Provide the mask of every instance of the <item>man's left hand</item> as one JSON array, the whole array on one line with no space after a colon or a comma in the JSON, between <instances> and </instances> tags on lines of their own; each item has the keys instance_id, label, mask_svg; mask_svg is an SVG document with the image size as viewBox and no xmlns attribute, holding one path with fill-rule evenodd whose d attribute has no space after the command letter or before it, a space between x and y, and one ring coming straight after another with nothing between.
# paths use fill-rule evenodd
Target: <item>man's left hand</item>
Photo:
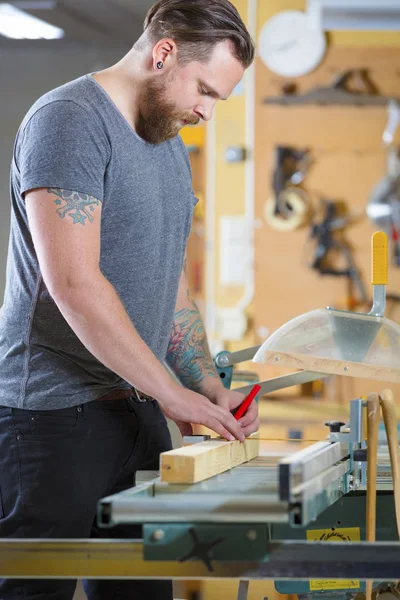
<instances>
[{"instance_id":1,"label":"man's left hand","mask_svg":"<svg viewBox=\"0 0 400 600\"><path fill-rule=\"evenodd\" d=\"M245 396L241 393L236 391L223 388L222 390L215 394L212 401L216 404L232 412L236 409L243 403ZM238 422L243 429L244 434L247 438L251 434L259 430L258 404L255 399L253 401L245 414Z\"/></svg>"}]
</instances>

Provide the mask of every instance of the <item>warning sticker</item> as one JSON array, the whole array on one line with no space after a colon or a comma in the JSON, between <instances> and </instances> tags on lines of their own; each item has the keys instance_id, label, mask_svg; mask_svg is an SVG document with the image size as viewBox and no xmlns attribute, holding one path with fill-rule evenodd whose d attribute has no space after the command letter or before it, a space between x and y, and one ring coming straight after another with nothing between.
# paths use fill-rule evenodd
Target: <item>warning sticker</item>
<instances>
[{"instance_id":1,"label":"warning sticker","mask_svg":"<svg viewBox=\"0 0 400 600\"><path fill-rule=\"evenodd\" d=\"M360 528L330 528L332 529L309 530L307 532L307 541L341 542L350 541L360 541ZM310 580L310 591L316 591L342 589L358 589L360 586L360 580Z\"/></svg>"}]
</instances>

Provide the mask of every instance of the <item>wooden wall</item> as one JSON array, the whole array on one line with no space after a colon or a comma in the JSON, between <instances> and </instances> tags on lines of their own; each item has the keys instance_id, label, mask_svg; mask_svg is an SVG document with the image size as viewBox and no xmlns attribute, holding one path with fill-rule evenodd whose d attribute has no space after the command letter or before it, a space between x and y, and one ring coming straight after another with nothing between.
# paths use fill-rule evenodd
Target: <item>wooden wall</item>
<instances>
[{"instance_id":1,"label":"wooden wall","mask_svg":"<svg viewBox=\"0 0 400 600\"><path fill-rule=\"evenodd\" d=\"M314 162L304 182L304 188L311 193L314 206L318 206L318 198L323 197L347 203L350 213L361 214L360 221L348 229L345 236L353 247L355 259L370 293L370 238L374 230L365 213L365 207L372 189L385 174L386 157L382 142L382 135L387 119L386 107L277 106L262 104L263 97L280 95L284 80L270 72L258 58L256 92L256 214L259 225L255 235L256 253L256 287L254 332L263 327L274 330L295 316L314 309L343 304L347 294L347 279L322 277L305 264L304 250L309 232L309 226L293 232L276 232L264 220L264 205L270 193L274 146L281 144L310 149ZM370 77L383 95L400 97L400 48L335 47L331 46L323 63L315 72L297 80L298 92L303 93L315 86L326 86L338 72L353 68L368 68ZM377 385L370 381L347 380L342 390L344 394L356 395L377 389ZM400 293L400 269L391 268L389 291ZM268 376L279 374L273 367L267 367Z\"/></svg>"}]
</instances>

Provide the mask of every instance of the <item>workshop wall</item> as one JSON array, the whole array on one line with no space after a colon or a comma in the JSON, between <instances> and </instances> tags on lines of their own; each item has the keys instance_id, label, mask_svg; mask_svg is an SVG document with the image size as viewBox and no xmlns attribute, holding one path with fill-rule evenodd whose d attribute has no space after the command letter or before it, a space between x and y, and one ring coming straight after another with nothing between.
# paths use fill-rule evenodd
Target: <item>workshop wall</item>
<instances>
[{"instance_id":1,"label":"workshop wall","mask_svg":"<svg viewBox=\"0 0 400 600\"><path fill-rule=\"evenodd\" d=\"M236 306L244 292L244 286L224 284L220 266L224 264L222 253L229 254L231 249L222 245L220 235L222 217L245 215L246 163L228 163L225 151L230 146L241 147L248 139L246 128L246 104L251 96L251 80L247 79L241 89L227 103L218 103L214 122L208 126L208 163L207 178L214 177L214 199L207 198L207 218L212 224L208 229L207 251L214 261L212 278L207 268L208 282L214 285L213 293L208 298L208 308L215 308L214 319L208 319L207 326L216 345L223 340L226 349L233 350L263 342L268 331L272 331L296 315L329 305L346 308L349 292L346 278L322 277L308 266L316 249L307 245L310 229L309 225L293 232L278 232L271 228L264 219L265 203L271 193L274 147L279 144L310 149L313 163L302 187L310 194L313 208L319 208L321 197L343 203L349 213L359 217L357 222L345 231L345 238L353 249L353 256L370 294L370 239L374 229L364 212L371 190L386 173L386 154L382 142L382 135L387 119L387 107L305 107L263 105L263 97L280 95L285 79L271 72L258 57L256 61L255 108L255 298L246 312L248 328L246 338L234 343L226 330L221 333L218 316L224 316L224 309ZM328 35L329 45L325 60L312 74L296 79L297 93L309 91L312 87L329 85L336 74L348 69L367 68L371 80L383 95L400 97L400 80L398 67L400 56L400 32L333 32ZM306 8L303 0L273 0L254 2L240 0L235 3L247 23L255 5L257 12L257 37L267 19L282 10ZM335 377L327 393L336 397L365 393L376 387L373 382L348 380L341 382ZM400 291L400 271L391 267L389 292ZM279 374L277 369L268 366L260 370L260 374L268 377ZM396 306L392 318L399 318L400 306ZM359 307L362 312L369 310L368 305Z\"/></svg>"},{"instance_id":2,"label":"workshop wall","mask_svg":"<svg viewBox=\"0 0 400 600\"><path fill-rule=\"evenodd\" d=\"M386 173L386 153L382 143L382 135L387 119L387 107L352 107L263 105L263 98L281 95L285 80L267 69L258 57L256 81L256 215L259 225L255 233L256 293L254 308L255 333L265 328L273 330L297 315L329 305L345 308L348 284L345 278L323 277L308 268L316 249L306 245L310 230L309 226L292 232L280 232L273 229L265 222L264 214L266 201L271 192L274 146L289 145L301 149L308 148L314 161L304 182L303 188L310 193L314 207L318 207L321 197L345 203L350 214L360 216L359 220L345 231L345 237L352 247L354 258L370 294L370 238L374 230L365 213L365 207L372 189ZM348 69L367 68L372 81L383 95L400 97L400 80L398 67L400 56L400 33L386 32L334 32L329 35L329 47L324 61L314 72L295 81L298 93L303 93L316 86L328 86L335 75ZM334 395L357 395L378 388L374 382L346 379L338 388L338 382L329 392ZM268 18L279 10L304 8L304 2L259 2L258 23L259 31ZM391 268L389 291L398 292L400 288L400 268ZM397 314L396 318L400 318L400 307L396 306ZM275 369L268 367L270 376ZM368 307L358 308L364 312Z\"/></svg>"}]
</instances>

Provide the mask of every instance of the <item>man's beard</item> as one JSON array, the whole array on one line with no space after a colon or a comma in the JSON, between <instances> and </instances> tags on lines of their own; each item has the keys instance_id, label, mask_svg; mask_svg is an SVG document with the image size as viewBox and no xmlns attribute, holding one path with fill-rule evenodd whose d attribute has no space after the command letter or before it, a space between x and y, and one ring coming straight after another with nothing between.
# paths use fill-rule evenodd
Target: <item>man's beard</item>
<instances>
[{"instance_id":1,"label":"man's beard","mask_svg":"<svg viewBox=\"0 0 400 600\"><path fill-rule=\"evenodd\" d=\"M137 133L146 141L152 144L159 144L177 136L183 125L180 121L184 121L188 124L197 124L200 120L191 116L183 115L174 104L166 99L166 86L150 82L142 98L142 106L145 108L141 110L139 122L137 128Z\"/></svg>"}]
</instances>

